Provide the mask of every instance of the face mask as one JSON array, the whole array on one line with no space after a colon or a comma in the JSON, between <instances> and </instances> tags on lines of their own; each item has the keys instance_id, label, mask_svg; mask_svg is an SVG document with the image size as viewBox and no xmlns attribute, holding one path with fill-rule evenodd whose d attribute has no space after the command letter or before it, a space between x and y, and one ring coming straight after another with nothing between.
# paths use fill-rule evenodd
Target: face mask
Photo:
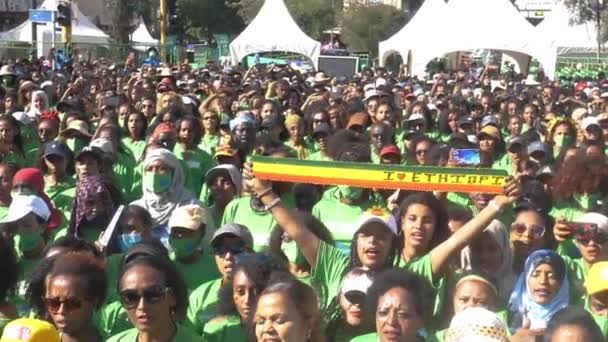
<instances>
[{"instance_id":1,"label":"face mask","mask_svg":"<svg viewBox=\"0 0 608 342\"><path fill-rule=\"evenodd\" d=\"M198 240L191 238L181 238L183 239L169 238L169 242L175 253L175 256L179 258L187 257L193 254L196 250L198 246Z\"/></svg>"},{"instance_id":2,"label":"face mask","mask_svg":"<svg viewBox=\"0 0 608 342\"><path fill-rule=\"evenodd\" d=\"M137 233L133 233L131 234L123 234L119 235L119 247L121 251L121 252L125 252L129 249L134 245L142 241L142 237L141 234Z\"/></svg>"},{"instance_id":3,"label":"face mask","mask_svg":"<svg viewBox=\"0 0 608 342\"><path fill-rule=\"evenodd\" d=\"M566 135L558 135L560 136L556 136L554 139L555 146L562 148L567 147L571 145L572 141L571 137Z\"/></svg>"},{"instance_id":4,"label":"face mask","mask_svg":"<svg viewBox=\"0 0 608 342\"><path fill-rule=\"evenodd\" d=\"M606 317L598 315L592 313L592 316L594 320L600 329L604 337L606 337L608 333L608 317Z\"/></svg>"},{"instance_id":5,"label":"face mask","mask_svg":"<svg viewBox=\"0 0 608 342\"><path fill-rule=\"evenodd\" d=\"M588 210L592 209L600 204L601 200L601 194L597 193L592 193L590 194L576 194L575 193L574 198L579 205L580 205L582 209L587 210Z\"/></svg>"},{"instance_id":6,"label":"face mask","mask_svg":"<svg viewBox=\"0 0 608 342\"><path fill-rule=\"evenodd\" d=\"M80 152L85 145L83 141L81 139L73 138L69 138L66 140L66 144L72 151L72 152L76 154L76 153Z\"/></svg>"},{"instance_id":7,"label":"face mask","mask_svg":"<svg viewBox=\"0 0 608 342\"><path fill-rule=\"evenodd\" d=\"M293 263L299 265L306 265L307 262L302 254L299 250L294 240L289 242L282 242L281 249L284 254L290 263Z\"/></svg>"},{"instance_id":8,"label":"face mask","mask_svg":"<svg viewBox=\"0 0 608 342\"><path fill-rule=\"evenodd\" d=\"M356 200L360 198L361 198L363 192L362 188L347 186L338 186L339 190L343 197L344 197L350 200Z\"/></svg>"},{"instance_id":9,"label":"face mask","mask_svg":"<svg viewBox=\"0 0 608 342\"><path fill-rule=\"evenodd\" d=\"M15 238L17 245L18 250L23 253L27 253L30 252L36 248L42 240L42 236L40 232L32 232L30 233L19 233L15 234Z\"/></svg>"},{"instance_id":10,"label":"face mask","mask_svg":"<svg viewBox=\"0 0 608 342\"><path fill-rule=\"evenodd\" d=\"M169 174L161 174L150 172L144 172L142 179L143 187L147 190L156 193L162 193L167 191L170 187L172 183L172 176Z\"/></svg>"}]
</instances>

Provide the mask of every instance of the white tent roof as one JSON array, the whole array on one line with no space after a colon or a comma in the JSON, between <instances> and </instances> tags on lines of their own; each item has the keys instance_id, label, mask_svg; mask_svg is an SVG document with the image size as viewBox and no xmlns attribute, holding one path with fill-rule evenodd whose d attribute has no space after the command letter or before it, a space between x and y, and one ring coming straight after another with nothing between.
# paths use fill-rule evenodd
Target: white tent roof
<instances>
[{"instance_id":1,"label":"white tent roof","mask_svg":"<svg viewBox=\"0 0 608 342\"><path fill-rule=\"evenodd\" d=\"M553 9L547 14L545 18L536 28L538 32L549 46L548 50L551 52L551 64L545 67L546 74L552 79L555 72L557 56L566 54L577 53L592 53L597 51L597 30L594 23L589 22L582 24L578 24L570 25L570 19L573 15L571 11L560 1L556 1Z\"/></svg>"},{"instance_id":2,"label":"white tent roof","mask_svg":"<svg viewBox=\"0 0 608 342\"><path fill-rule=\"evenodd\" d=\"M144 21L140 17L138 27L132 32L131 40L134 44L134 48L137 50L143 51L147 50L150 46L154 46L159 45L159 40L153 38L149 32L146 26Z\"/></svg>"},{"instance_id":3,"label":"white tent roof","mask_svg":"<svg viewBox=\"0 0 608 342\"><path fill-rule=\"evenodd\" d=\"M321 44L308 36L301 30L291 16L283 0L265 0L264 4L254 19L238 37L234 39L230 45L230 51L232 63L236 64L249 54L261 52L280 51L284 51L298 53L306 56L310 58L317 68Z\"/></svg>"},{"instance_id":4,"label":"white tent roof","mask_svg":"<svg viewBox=\"0 0 608 342\"><path fill-rule=\"evenodd\" d=\"M72 3L73 8L72 41L75 43L82 43L105 44L109 43L109 36L97 27L87 16L82 13L76 5ZM31 27L31 23L28 19L27 21L13 29L5 32L0 33L0 40L11 40L16 41L31 42L32 36ZM57 9L58 0L46 0L41 4L40 9L53 10ZM51 30L44 26L39 26L38 31Z\"/></svg>"},{"instance_id":5,"label":"white tent roof","mask_svg":"<svg viewBox=\"0 0 608 342\"><path fill-rule=\"evenodd\" d=\"M447 6L444 0L426 0L422 5L413 18L398 32L388 39L379 43L379 53L380 63L383 65L387 57L394 52L398 52L406 62L409 51L412 51L412 61L416 60L415 54L420 53L424 46L430 45L428 44L434 40L430 40L430 35L444 30L437 30L434 26L438 23L442 22L442 16L445 15L445 10Z\"/></svg>"}]
</instances>

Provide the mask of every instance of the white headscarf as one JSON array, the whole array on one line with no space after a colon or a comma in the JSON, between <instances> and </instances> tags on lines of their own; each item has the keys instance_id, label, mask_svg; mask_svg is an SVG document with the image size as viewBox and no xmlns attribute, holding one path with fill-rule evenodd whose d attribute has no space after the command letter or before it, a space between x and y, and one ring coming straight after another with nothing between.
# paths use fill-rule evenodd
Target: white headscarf
<instances>
[{"instance_id":1,"label":"white headscarf","mask_svg":"<svg viewBox=\"0 0 608 342\"><path fill-rule=\"evenodd\" d=\"M38 119L41 114L41 112L47 110L49 106L49 101L47 95L44 91L38 90L32 92L31 101L28 112L26 113L29 117L34 119ZM38 109L34 108L34 103L37 98L41 98L44 103L44 108Z\"/></svg>"},{"instance_id":2,"label":"white headscarf","mask_svg":"<svg viewBox=\"0 0 608 342\"><path fill-rule=\"evenodd\" d=\"M493 220L485 229L484 231L490 234L498 245L502 253L501 263L498 269L491 274L497 282L500 301L506 301L509 299L512 289L517 278L512 269L512 256L509 237L507 231L502 223L497 220ZM471 257L471 248L468 246L461 251L461 266L463 270L472 270Z\"/></svg>"},{"instance_id":3,"label":"white headscarf","mask_svg":"<svg viewBox=\"0 0 608 342\"><path fill-rule=\"evenodd\" d=\"M143 163L143 170L152 163L159 160L173 169L173 181L169 189L164 193L158 194L151 191L142 186L143 194L142 198L133 202L132 204L145 208L151 215L154 222L154 226L164 225L169 221L172 212L178 207L188 204L198 204L198 202L191 193L184 188L184 177L182 168L179 162L173 153L163 148L159 148L149 152L146 157Z\"/></svg>"}]
</instances>

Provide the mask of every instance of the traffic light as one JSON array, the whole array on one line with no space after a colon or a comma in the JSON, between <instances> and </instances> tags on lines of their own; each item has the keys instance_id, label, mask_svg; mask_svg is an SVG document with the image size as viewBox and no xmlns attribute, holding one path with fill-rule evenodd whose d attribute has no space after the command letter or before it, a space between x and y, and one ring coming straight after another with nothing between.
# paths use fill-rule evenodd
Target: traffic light
<instances>
[{"instance_id":1,"label":"traffic light","mask_svg":"<svg viewBox=\"0 0 608 342\"><path fill-rule=\"evenodd\" d=\"M61 1L57 6L56 22L61 26L66 27L70 27L71 25L72 17L72 13L71 6L70 2L65 2Z\"/></svg>"}]
</instances>

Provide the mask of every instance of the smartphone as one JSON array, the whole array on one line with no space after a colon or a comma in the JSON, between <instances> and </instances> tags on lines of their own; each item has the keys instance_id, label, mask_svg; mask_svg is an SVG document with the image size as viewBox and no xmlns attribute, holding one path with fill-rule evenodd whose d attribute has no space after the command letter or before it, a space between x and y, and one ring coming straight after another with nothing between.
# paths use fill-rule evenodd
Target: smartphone
<instances>
[{"instance_id":1,"label":"smartphone","mask_svg":"<svg viewBox=\"0 0 608 342\"><path fill-rule=\"evenodd\" d=\"M451 149L451 157L454 162L459 165L480 165L480 149Z\"/></svg>"}]
</instances>

